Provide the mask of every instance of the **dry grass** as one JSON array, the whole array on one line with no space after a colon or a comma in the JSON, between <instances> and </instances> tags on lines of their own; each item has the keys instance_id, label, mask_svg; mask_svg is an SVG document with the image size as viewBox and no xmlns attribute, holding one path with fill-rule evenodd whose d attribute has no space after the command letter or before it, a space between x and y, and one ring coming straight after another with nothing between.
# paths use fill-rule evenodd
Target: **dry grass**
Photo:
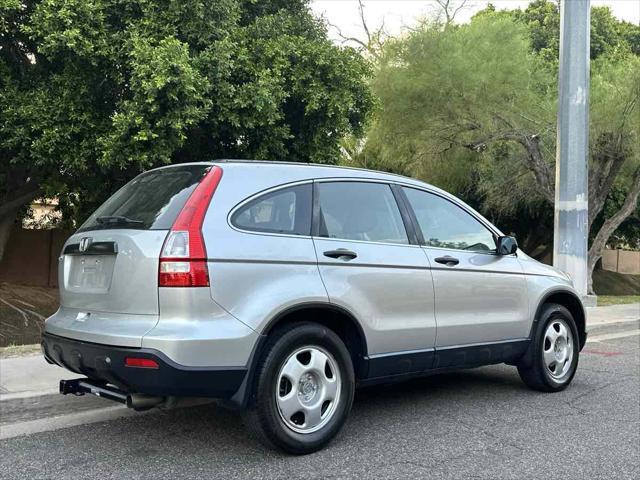
<instances>
[{"instance_id":1,"label":"dry grass","mask_svg":"<svg viewBox=\"0 0 640 480\"><path fill-rule=\"evenodd\" d=\"M640 303L640 295L625 295L615 296L607 295L597 296L597 306L606 306L623 304Z\"/></svg>"},{"instance_id":2,"label":"dry grass","mask_svg":"<svg viewBox=\"0 0 640 480\"><path fill-rule=\"evenodd\" d=\"M4 347L0 347L0 359L19 357L40 354L41 349L39 344L31 344L29 345L15 345Z\"/></svg>"}]
</instances>

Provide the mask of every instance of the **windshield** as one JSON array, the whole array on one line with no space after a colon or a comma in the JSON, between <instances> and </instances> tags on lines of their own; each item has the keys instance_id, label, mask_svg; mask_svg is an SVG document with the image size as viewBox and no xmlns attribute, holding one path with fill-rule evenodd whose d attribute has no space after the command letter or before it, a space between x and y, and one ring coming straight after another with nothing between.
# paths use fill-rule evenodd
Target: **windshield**
<instances>
[{"instance_id":1,"label":"windshield","mask_svg":"<svg viewBox=\"0 0 640 480\"><path fill-rule=\"evenodd\" d=\"M202 177L212 167L208 165L186 165L150 171L142 174L121 188L91 215L78 231L97 230L121 228L165 230L170 229L180 211Z\"/></svg>"}]
</instances>

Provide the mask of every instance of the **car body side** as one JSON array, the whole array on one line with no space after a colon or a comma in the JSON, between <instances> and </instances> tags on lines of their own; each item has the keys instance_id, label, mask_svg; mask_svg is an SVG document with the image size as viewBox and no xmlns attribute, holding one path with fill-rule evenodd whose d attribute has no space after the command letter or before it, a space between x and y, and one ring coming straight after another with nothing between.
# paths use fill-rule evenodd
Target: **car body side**
<instances>
[{"instance_id":1,"label":"car body side","mask_svg":"<svg viewBox=\"0 0 640 480\"><path fill-rule=\"evenodd\" d=\"M379 265L352 267L341 283L331 291L323 277L322 268L334 268L319 255L319 239L312 235L293 235L244 231L231 224L230 218L236 209L262 194L289 186L329 180L379 182L415 188L439 195L463 209L497 236L503 234L478 213L448 193L427 184L409 178L363 170L318 166L253 162L222 162L223 177L209 207L202 229L208 256L210 288L158 288L157 308L135 314L100 313L99 306L91 316L79 322L84 310L65 303L46 323L46 333L86 342L160 352L168 361L192 369L227 368L248 371L240 392L234 398L237 404L244 403L250 390L251 374L265 336L280 324L326 312L339 322L348 322L354 356L359 381L378 380L448 368L512 361L525 354L538 309L549 298L566 303L576 319L582 348L586 339L584 310L570 279L560 271L535 261L519 250L513 257L517 266L509 275L521 279L525 294L522 320L502 332L498 322L481 342L467 342L457 345L438 345L436 339L438 318L432 283L432 265L423 245L386 245L385 254L399 258L387 266L395 276L384 277L384 269L379 269L381 279L401 279L401 289L389 284L380 285L380 297L360 294L357 281L349 275L375 270ZM129 255L143 254L152 269L162 243L146 237L167 235L164 231L139 233L140 243L149 242L153 246L138 249L134 240L128 251ZM424 297L419 299L405 288L413 282L424 287ZM71 235L66 245L76 243L90 232ZM464 294L456 298L461 308L474 309L479 305L465 305ZM133 272L126 286L135 292L135 276ZM117 232L104 231L102 237L117 237ZM370 242L359 242L360 249L368 248ZM479 310L477 318L482 324L484 310ZM420 265L402 264L414 260Z\"/></svg>"}]
</instances>

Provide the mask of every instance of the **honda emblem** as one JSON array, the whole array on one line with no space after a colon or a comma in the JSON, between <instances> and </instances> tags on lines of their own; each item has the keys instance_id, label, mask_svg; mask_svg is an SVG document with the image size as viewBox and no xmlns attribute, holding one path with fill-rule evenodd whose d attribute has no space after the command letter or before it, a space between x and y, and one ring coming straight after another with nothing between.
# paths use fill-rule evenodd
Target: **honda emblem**
<instances>
[{"instance_id":1,"label":"honda emblem","mask_svg":"<svg viewBox=\"0 0 640 480\"><path fill-rule=\"evenodd\" d=\"M80 241L79 246L79 250L80 252L84 252L88 249L92 242L92 238L90 237L82 237Z\"/></svg>"}]
</instances>

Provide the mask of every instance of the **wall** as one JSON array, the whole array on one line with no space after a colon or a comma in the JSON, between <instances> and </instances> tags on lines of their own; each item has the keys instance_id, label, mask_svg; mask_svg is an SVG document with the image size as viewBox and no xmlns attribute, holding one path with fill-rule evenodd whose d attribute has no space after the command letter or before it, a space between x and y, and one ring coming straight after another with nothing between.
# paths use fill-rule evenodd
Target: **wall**
<instances>
[{"instance_id":1,"label":"wall","mask_svg":"<svg viewBox=\"0 0 640 480\"><path fill-rule=\"evenodd\" d=\"M57 287L57 260L66 239L70 236L72 232L57 230L36 230L16 228L11 233L4 257L0 262L0 282L47 287Z\"/></svg>"},{"instance_id":2,"label":"wall","mask_svg":"<svg viewBox=\"0 0 640 480\"><path fill-rule=\"evenodd\" d=\"M602 258L602 265L603 269L620 273L629 274L640 274L640 252L636 251L616 250L604 250Z\"/></svg>"}]
</instances>

